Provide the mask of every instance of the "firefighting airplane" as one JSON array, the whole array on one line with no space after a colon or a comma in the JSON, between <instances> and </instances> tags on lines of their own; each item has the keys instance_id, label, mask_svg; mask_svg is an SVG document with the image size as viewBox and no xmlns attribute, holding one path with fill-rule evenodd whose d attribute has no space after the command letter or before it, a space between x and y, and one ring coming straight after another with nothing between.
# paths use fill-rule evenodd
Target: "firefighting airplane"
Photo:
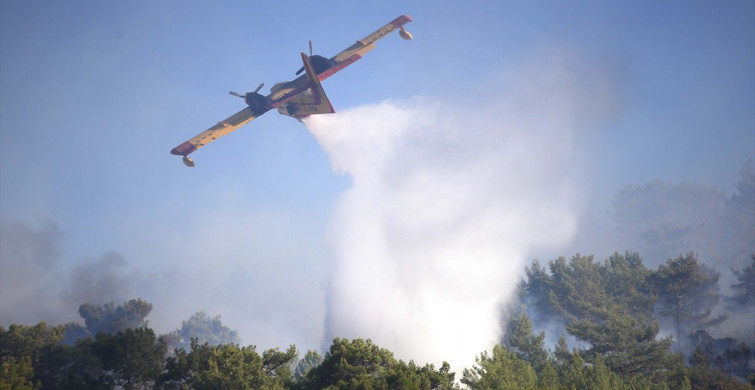
<instances>
[{"instance_id":1,"label":"firefighting airplane","mask_svg":"<svg viewBox=\"0 0 755 390\"><path fill-rule=\"evenodd\" d=\"M218 138L234 131L272 109L277 109L280 114L300 119L310 115L331 113L335 112L322 87L320 81L324 80L358 60L365 54L373 49L376 41L398 29L400 37L411 41L412 35L404 29L404 24L413 21L408 15L402 15L382 27L331 58L327 58L317 55L312 55L312 47L310 42L310 56L301 53L303 67L295 74L306 73L291 81L278 83L273 86L269 95L265 96L257 92L265 85L261 83L255 91L244 94L230 91L230 94L244 99L248 106L210 128L172 149L171 154L183 156L185 166L194 167L194 162L188 155Z\"/></svg>"}]
</instances>

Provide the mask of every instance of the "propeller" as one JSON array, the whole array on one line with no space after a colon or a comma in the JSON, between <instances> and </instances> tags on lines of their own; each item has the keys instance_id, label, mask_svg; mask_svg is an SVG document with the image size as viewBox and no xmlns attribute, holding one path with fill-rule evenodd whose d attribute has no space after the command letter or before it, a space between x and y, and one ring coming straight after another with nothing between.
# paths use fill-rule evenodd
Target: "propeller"
<instances>
[{"instance_id":1,"label":"propeller","mask_svg":"<svg viewBox=\"0 0 755 390\"><path fill-rule=\"evenodd\" d=\"M245 95L237 92L231 91L229 91L229 94L237 97L244 98L245 98ZM264 83L261 83L253 92L253 93L257 93L264 85Z\"/></svg>"},{"instance_id":2,"label":"propeller","mask_svg":"<svg viewBox=\"0 0 755 390\"><path fill-rule=\"evenodd\" d=\"M313 55L313 49L312 42L313 41L309 40L309 57L312 57ZM300 74L304 71L304 67L302 67L294 74L298 75Z\"/></svg>"}]
</instances>

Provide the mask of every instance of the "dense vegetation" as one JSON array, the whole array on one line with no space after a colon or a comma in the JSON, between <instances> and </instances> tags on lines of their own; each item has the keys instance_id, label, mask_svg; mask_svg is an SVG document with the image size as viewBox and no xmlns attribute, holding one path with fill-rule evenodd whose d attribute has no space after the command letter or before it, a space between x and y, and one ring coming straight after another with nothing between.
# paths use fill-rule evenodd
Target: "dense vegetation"
<instances>
[{"instance_id":1,"label":"dense vegetation","mask_svg":"<svg viewBox=\"0 0 755 390\"><path fill-rule=\"evenodd\" d=\"M41 323L34 326L12 325L7 329L0 328L0 389L142 389L458 389L461 385L476 389L750 389L755 382L752 340L741 341L731 338L713 339L708 330L720 325L726 316L712 314L712 309L719 300L717 273L689 254L670 259L656 270L646 269L637 253L615 254L601 263L588 256L575 255L569 260L561 258L550 261L547 268L534 260L519 288L519 300L510 308L504 341L476 357L476 364L457 378L446 362L439 368L396 359L393 353L366 340L335 339L325 355L309 350L301 360L294 345L283 351L274 348L259 353L254 346L239 346L237 333L222 325L220 319L199 312L183 323L180 329L158 337L145 320L153 305L138 298L118 306L82 304L79 311L86 325L70 324L51 326ZM727 302L746 303L755 315L755 255L750 266L735 272L739 280ZM559 339L552 351L546 348L546 331L534 332L531 316L559 331ZM659 323L668 323L674 332L661 337Z\"/></svg>"},{"instance_id":2,"label":"dense vegetation","mask_svg":"<svg viewBox=\"0 0 755 390\"><path fill-rule=\"evenodd\" d=\"M603 261L578 254L568 259L561 257L542 264L535 259L526 269L513 303L505 310L504 338L489 351L481 351L474 366L456 375L448 364L422 366L394 358L393 353L366 340L335 339L324 356L308 350L301 359L295 346L258 352L254 346L241 346L237 332L224 326L218 317L210 317L201 310L182 323L180 328L158 337L145 321L153 305L139 298L119 305L82 304L78 309L83 322L51 326L45 324L0 326L0 390L9 389L382 389L478 389L749 389L755 386L755 238L755 166L751 160L743 168L736 192L729 196L717 189L689 183L675 184L661 181L624 187L615 198L613 216L618 228L599 238L637 249L650 258L650 268L638 252L615 253ZM732 273L722 284L720 270Z\"/></svg>"},{"instance_id":3,"label":"dense vegetation","mask_svg":"<svg viewBox=\"0 0 755 390\"><path fill-rule=\"evenodd\" d=\"M751 259L753 264L736 273L739 281L733 287L734 295L726 301L749 301L749 307L737 306L737 310L747 310L747 340L738 340L732 337L714 338L710 333L719 332L727 314L713 314L720 298L718 282L719 274L703 264L691 253L670 259L656 270L646 269L638 253L615 254L603 262L595 262L591 256L574 255L569 261L563 258L550 261L547 268L535 261L526 271L526 276L519 289L519 303L511 308L502 354L511 354L530 365L539 381L537 388L547 388L549 383L561 383L554 388L750 388L742 382L755 380L755 356L752 349L754 333L755 305L750 297L755 296L755 255ZM546 331L534 333L530 317L537 318L536 324L558 334L559 338L552 354L545 350ZM551 378L555 372L558 378L555 382ZM661 327L668 330L661 335Z\"/></svg>"}]
</instances>

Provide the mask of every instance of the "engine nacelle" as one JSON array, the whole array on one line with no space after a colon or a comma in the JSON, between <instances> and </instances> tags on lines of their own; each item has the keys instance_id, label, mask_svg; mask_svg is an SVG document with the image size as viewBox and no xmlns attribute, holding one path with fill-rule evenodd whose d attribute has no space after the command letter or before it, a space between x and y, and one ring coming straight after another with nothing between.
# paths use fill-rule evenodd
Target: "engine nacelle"
<instances>
[{"instance_id":1,"label":"engine nacelle","mask_svg":"<svg viewBox=\"0 0 755 390\"><path fill-rule=\"evenodd\" d=\"M245 101L256 115L260 115L267 111L270 104L270 100L265 96L256 92L247 92L244 97Z\"/></svg>"},{"instance_id":2,"label":"engine nacelle","mask_svg":"<svg viewBox=\"0 0 755 390\"><path fill-rule=\"evenodd\" d=\"M334 61L328 58L318 55L311 55L309 59L315 72L315 73L319 74L329 69L335 65Z\"/></svg>"}]
</instances>

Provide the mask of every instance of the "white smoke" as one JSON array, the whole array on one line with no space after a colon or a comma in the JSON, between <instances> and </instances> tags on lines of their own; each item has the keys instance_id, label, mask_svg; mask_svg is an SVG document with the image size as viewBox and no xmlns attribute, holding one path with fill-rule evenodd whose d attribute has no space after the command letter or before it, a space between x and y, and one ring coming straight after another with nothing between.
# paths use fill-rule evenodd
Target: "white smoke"
<instances>
[{"instance_id":1,"label":"white smoke","mask_svg":"<svg viewBox=\"0 0 755 390\"><path fill-rule=\"evenodd\" d=\"M580 160L573 144L577 128L592 115L583 115L589 106L605 106L605 88L578 89L584 70L565 52L548 52L489 86L478 95L454 95L454 103L419 98L406 101L392 101L345 110L333 115L311 117L304 122L328 154L334 170L351 176L354 185L344 194L329 224L328 239L337 261L330 283L326 337L369 338L405 359L438 364L446 359L456 371L472 365L475 356L499 342L501 335L501 308L517 284L529 251L536 247L565 244L574 237L580 205L577 193Z\"/></svg>"}]
</instances>

